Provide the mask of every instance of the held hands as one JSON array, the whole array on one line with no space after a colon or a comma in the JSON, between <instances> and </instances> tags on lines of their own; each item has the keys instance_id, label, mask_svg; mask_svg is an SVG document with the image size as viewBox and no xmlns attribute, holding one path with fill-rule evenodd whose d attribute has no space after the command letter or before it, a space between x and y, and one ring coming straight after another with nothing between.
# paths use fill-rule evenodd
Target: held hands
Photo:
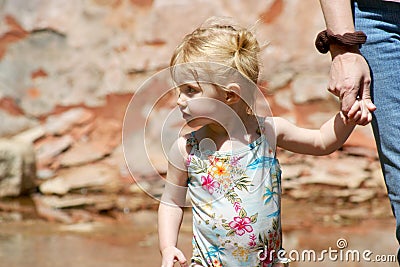
<instances>
[{"instance_id":1,"label":"held hands","mask_svg":"<svg viewBox=\"0 0 400 267\"><path fill-rule=\"evenodd\" d=\"M368 64L362 55L356 50L351 52L345 51L331 47L332 60L328 90L333 94L339 97L341 101L341 112L344 123L352 121L360 125L365 125L372 121L372 112L376 110L376 106L372 102L370 96L370 85L371 81L370 72Z\"/></svg>"},{"instance_id":2,"label":"held hands","mask_svg":"<svg viewBox=\"0 0 400 267\"><path fill-rule=\"evenodd\" d=\"M365 126L366 125L372 121L372 114L370 110L368 108L368 101L370 101L370 99L356 99L346 116L341 110L340 114L342 119L345 124L349 124L352 123ZM371 111L373 111L377 108L371 103L375 108Z\"/></svg>"},{"instance_id":3,"label":"held hands","mask_svg":"<svg viewBox=\"0 0 400 267\"><path fill-rule=\"evenodd\" d=\"M162 256L162 263L161 267L173 267L176 261L177 262L178 261L181 267L188 267L188 264L186 259L182 252L182 251L175 247L172 246L164 248L161 252Z\"/></svg>"}]
</instances>

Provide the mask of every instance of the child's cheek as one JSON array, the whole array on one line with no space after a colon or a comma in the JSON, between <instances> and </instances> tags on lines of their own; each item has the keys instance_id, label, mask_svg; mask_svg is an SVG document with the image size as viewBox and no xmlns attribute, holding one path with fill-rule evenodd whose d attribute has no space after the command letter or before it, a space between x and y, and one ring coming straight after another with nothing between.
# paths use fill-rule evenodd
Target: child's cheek
<instances>
[{"instance_id":1,"label":"child's cheek","mask_svg":"<svg viewBox=\"0 0 400 267\"><path fill-rule=\"evenodd\" d=\"M220 101L213 99L204 98L200 98L198 99L193 99L188 102L188 106L191 116L194 117L200 116L215 120L221 120L225 118L227 113L232 112L233 112L226 104Z\"/></svg>"}]
</instances>

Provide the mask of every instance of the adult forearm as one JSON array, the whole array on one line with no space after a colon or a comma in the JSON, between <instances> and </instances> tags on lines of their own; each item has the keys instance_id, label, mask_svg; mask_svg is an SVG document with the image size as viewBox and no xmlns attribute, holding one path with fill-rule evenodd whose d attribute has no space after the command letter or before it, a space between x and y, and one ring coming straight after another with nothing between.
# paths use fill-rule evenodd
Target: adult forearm
<instances>
[{"instance_id":1,"label":"adult forearm","mask_svg":"<svg viewBox=\"0 0 400 267\"><path fill-rule=\"evenodd\" d=\"M339 34L341 35L348 32L354 32L354 25L351 4L351 0L320 0L321 7L324 15L326 26L329 29L335 34Z\"/></svg>"}]
</instances>

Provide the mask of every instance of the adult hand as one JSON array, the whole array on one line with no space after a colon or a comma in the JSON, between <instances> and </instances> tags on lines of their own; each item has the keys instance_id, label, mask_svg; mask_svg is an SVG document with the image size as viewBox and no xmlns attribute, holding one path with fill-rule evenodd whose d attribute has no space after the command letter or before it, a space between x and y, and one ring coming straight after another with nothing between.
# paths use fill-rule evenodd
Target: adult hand
<instances>
[{"instance_id":1,"label":"adult hand","mask_svg":"<svg viewBox=\"0 0 400 267\"><path fill-rule=\"evenodd\" d=\"M349 52L347 51L341 51L340 48L334 49L331 48L332 60L328 90L335 95L338 96L341 102L341 110L345 117L353 119L356 113L350 111L356 99L363 99L366 108L372 113L377 107L372 103L370 95L370 88L371 78L368 64L363 56L357 51L359 50ZM373 117L368 117L368 121L369 123Z\"/></svg>"},{"instance_id":2,"label":"adult hand","mask_svg":"<svg viewBox=\"0 0 400 267\"><path fill-rule=\"evenodd\" d=\"M372 115L370 111L367 107L367 105L366 100L365 100L360 99L356 100L348 113L348 116L344 116L341 112L342 118L342 120L346 123L353 123L364 126L371 122L372 120Z\"/></svg>"},{"instance_id":3,"label":"adult hand","mask_svg":"<svg viewBox=\"0 0 400 267\"><path fill-rule=\"evenodd\" d=\"M176 261L177 262L178 261L179 262L181 267L188 267L187 261L182 251L175 247L170 246L165 248L161 251L162 257L162 263L161 267L173 267Z\"/></svg>"}]
</instances>

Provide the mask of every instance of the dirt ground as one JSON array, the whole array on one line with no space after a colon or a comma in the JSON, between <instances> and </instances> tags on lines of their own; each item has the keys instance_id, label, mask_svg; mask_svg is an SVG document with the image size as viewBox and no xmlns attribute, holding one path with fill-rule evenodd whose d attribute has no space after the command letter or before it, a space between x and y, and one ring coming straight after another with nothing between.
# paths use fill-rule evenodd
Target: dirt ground
<instances>
[{"instance_id":1,"label":"dirt ground","mask_svg":"<svg viewBox=\"0 0 400 267\"><path fill-rule=\"evenodd\" d=\"M68 267L72 266L83 267L152 267L160 266L161 258L158 249L157 226L157 215L155 210L143 210L125 215L117 222L112 220L100 222L74 224L70 225L45 222L41 220L25 220L18 222L4 222L0 224L0 266L19 267ZM307 250L314 250L318 252L331 248L337 250L337 241L341 238L346 240L348 250L357 250L361 252L369 250L373 253L371 258L377 255L384 256L395 255L397 248L394 232L395 220L388 214L386 218L355 220L344 222L325 219L318 214L323 207L315 203L299 203L289 199L283 198L283 211L282 220L284 235L284 246L287 252L296 250L300 252ZM337 260L333 261L327 257L322 261L305 261L292 263L291 267L316 266L348 266L352 267L375 266L394 267L398 264L391 262L368 262L364 260L345 262ZM179 241L179 246L188 258L190 257L191 245L191 211L187 210L181 230ZM390 213L390 208L387 201L383 199L380 205L384 206Z\"/></svg>"}]
</instances>

